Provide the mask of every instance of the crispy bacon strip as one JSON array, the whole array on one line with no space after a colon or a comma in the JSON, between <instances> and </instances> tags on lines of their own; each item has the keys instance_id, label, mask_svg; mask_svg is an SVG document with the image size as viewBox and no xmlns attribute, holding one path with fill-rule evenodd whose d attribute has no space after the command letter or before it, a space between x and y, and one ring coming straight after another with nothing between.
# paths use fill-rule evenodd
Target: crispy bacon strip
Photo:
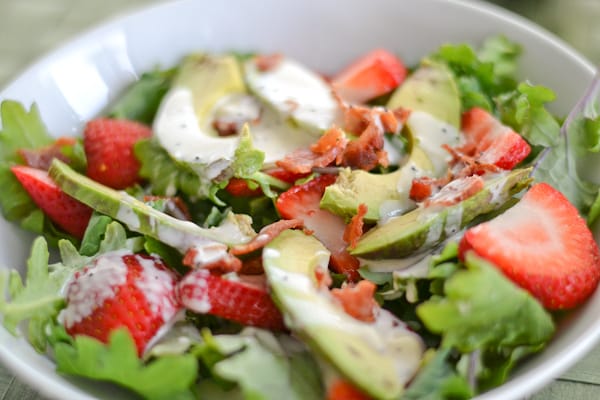
<instances>
[{"instance_id":1,"label":"crispy bacon strip","mask_svg":"<svg viewBox=\"0 0 600 400\"><path fill-rule=\"evenodd\" d=\"M298 228L303 226L303 221L298 219L290 219L288 220L280 220L264 227L260 231L252 240L247 243L234 246L229 250L230 254L237 256L251 253L263 247L270 242L282 232L288 229Z\"/></svg>"},{"instance_id":2,"label":"crispy bacon strip","mask_svg":"<svg viewBox=\"0 0 600 400\"><path fill-rule=\"evenodd\" d=\"M369 171L381 163L387 166L387 155L383 149L384 142L382 130L372 121L356 140L349 142L343 155L342 165L349 167L357 168Z\"/></svg>"},{"instance_id":3,"label":"crispy bacon strip","mask_svg":"<svg viewBox=\"0 0 600 400\"><path fill-rule=\"evenodd\" d=\"M345 242L349 243L349 248L354 249L355 248L359 239L363 234L364 220L364 216L368 213L368 208L366 204L360 203L357 209L357 214L353 216L350 222L345 229L343 238Z\"/></svg>"},{"instance_id":4,"label":"crispy bacon strip","mask_svg":"<svg viewBox=\"0 0 600 400\"><path fill-rule=\"evenodd\" d=\"M323 167L327 166L341 158L348 141L343 131L336 127L327 130L321 138L308 149L299 149L285 156L283 159L276 162L277 166L281 167L288 171L296 173L309 173L315 167Z\"/></svg>"},{"instance_id":5,"label":"crispy bacon strip","mask_svg":"<svg viewBox=\"0 0 600 400\"><path fill-rule=\"evenodd\" d=\"M362 280L354 285L346 285L339 289L335 288L331 290L332 296L337 299L346 312L353 317L364 322L374 322L379 306L374 297L376 286L373 282L366 280Z\"/></svg>"}]
</instances>

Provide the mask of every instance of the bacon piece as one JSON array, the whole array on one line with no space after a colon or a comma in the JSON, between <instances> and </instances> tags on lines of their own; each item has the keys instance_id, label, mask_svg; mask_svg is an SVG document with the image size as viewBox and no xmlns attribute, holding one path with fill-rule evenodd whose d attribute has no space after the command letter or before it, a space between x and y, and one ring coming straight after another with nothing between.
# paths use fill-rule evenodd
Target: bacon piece
<instances>
[{"instance_id":1,"label":"bacon piece","mask_svg":"<svg viewBox=\"0 0 600 400\"><path fill-rule=\"evenodd\" d=\"M374 168L382 162L387 166L387 155L383 149L384 142L382 130L372 121L357 139L349 142L343 155L342 165L349 167L362 169L368 171Z\"/></svg>"},{"instance_id":2,"label":"bacon piece","mask_svg":"<svg viewBox=\"0 0 600 400\"><path fill-rule=\"evenodd\" d=\"M460 178L454 180L445 186L436 194L424 202L426 207L439 205L440 206L448 207L458 203L476 194L484 188L484 180L478 174Z\"/></svg>"},{"instance_id":3,"label":"bacon piece","mask_svg":"<svg viewBox=\"0 0 600 400\"><path fill-rule=\"evenodd\" d=\"M277 161L276 165L288 171L296 173L309 173L315 167L324 167L341 158L348 141L343 131L336 127L327 130L319 140L308 149L299 149L287 155L281 160Z\"/></svg>"},{"instance_id":4,"label":"bacon piece","mask_svg":"<svg viewBox=\"0 0 600 400\"><path fill-rule=\"evenodd\" d=\"M439 178L424 177L414 178L412 182L409 194L410 199L416 202L422 202L428 198L434 195L443 187L452 181L454 178L452 174L449 172L446 176Z\"/></svg>"},{"instance_id":5,"label":"bacon piece","mask_svg":"<svg viewBox=\"0 0 600 400\"><path fill-rule=\"evenodd\" d=\"M267 55L257 55L254 60L255 63L258 70L262 72L266 72L272 69L277 67L283 59L283 55L279 53Z\"/></svg>"},{"instance_id":6,"label":"bacon piece","mask_svg":"<svg viewBox=\"0 0 600 400\"><path fill-rule=\"evenodd\" d=\"M456 178L465 177L474 174L482 175L486 172L499 172L503 169L493 164L483 163L478 160L478 159L465 154L459 149L450 147L447 143L441 146L452 155L452 159L450 163L454 170L453 177Z\"/></svg>"},{"instance_id":7,"label":"bacon piece","mask_svg":"<svg viewBox=\"0 0 600 400\"><path fill-rule=\"evenodd\" d=\"M230 254L237 256L241 255L248 254L263 247L270 242L282 232L288 229L298 228L303 226L302 220L296 219L291 219L287 220L280 220L264 227L260 231L252 240L247 243L233 246L230 250Z\"/></svg>"},{"instance_id":8,"label":"bacon piece","mask_svg":"<svg viewBox=\"0 0 600 400\"><path fill-rule=\"evenodd\" d=\"M26 165L35 168L46 170L48 170L53 159L56 158L66 163L69 163L69 158L63 154L62 149L67 146L72 146L76 143L76 139L69 137L60 137L52 144L36 149L19 149L17 152L24 161Z\"/></svg>"},{"instance_id":9,"label":"bacon piece","mask_svg":"<svg viewBox=\"0 0 600 400\"><path fill-rule=\"evenodd\" d=\"M346 312L353 317L364 322L374 322L379 306L374 297L376 286L373 282L366 280L362 280L354 285L346 285L339 289L337 288L332 289L331 293L334 298L338 300Z\"/></svg>"},{"instance_id":10,"label":"bacon piece","mask_svg":"<svg viewBox=\"0 0 600 400\"><path fill-rule=\"evenodd\" d=\"M360 203L357 209L357 214L353 216L350 222L345 229L343 239L348 243L350 248L353 249L356 247L358 240L363 234L364 221L364 217L368 211L367 205L363 203Z\"/></svg>"}]
</instances>

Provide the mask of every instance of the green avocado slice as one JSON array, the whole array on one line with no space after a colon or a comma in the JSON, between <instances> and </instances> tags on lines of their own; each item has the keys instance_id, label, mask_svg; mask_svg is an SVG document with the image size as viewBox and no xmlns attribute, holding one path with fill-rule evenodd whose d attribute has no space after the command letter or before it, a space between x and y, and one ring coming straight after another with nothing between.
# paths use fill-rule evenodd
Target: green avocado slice
<instances>
[{"instance_id":1,"label":"green avocado slice","mask_svg":"<svg viewBox=\"0 0 600 400\"><path fill-rule=\"evenodd\" d=\"M406 211L414 207L414 203L408 198L408 193L412 179L419 175L428 175L433 172L433 166L424 151L419 146L414 146L409 159L402 167L392 173L384 174L376 174L361 170L342 169L335 183L327 187L320 204L321 208L326 209L345 218L350 218L355 215L360 204L365 204L368 209L363 219L368 222L375 222L379 220L382 212L382 207Z\"/></svg>"},{"instance_id":2,"label":"green avocado slice","mask_svg":"<svg viewBox=\"0 0 600 400\"><path fill-rule=\"evenodd\" d=\"M54 159L49 170L50 176L63 191L72 197L100 212L125 224L130 230L150 236L177 249L183 253L193 247L214 250L213 257L227 251L227 246L249 242L248 241L257 234L252 230L250 217L231 213L220 226L211 228L203 228L191 222L177 219L159 211L149 206L123 191L117 191L94 181L85 176L78 173L58 159Z\"/></svg>"},{"instance_id":3,"label":"green avocado slice","mask_svg":"<svg viewBox=\"0 0 600 400\"><path fill-rule=\"evenodd\" d=\"M369 231L360 239L355 248L350 251L353 255L368 259L383 259L408 257L416 253L431 249L441 243L448 237L463 228L478 216L501 208L512 196L527 187L531 181L530 174L531 168L514 170L493 178L485 183L485 187L474 195L452 206L443 208L436 207L418 208L406 214L393 218Z\"/></svg>"},{"instance_id":4,"label":"green avocado slice","mask_svg":"<svg viewBox=\"0 0 600 400\"><path fill-rule=\"evenodd\" d=\"M420 365L424 346L419 337L402 326L395 325L392 321L398 321L383 309L375 323L362 322L350 316L334 301L327 288L319 287L315 273L317 268L327 269L330 254L318 240L298 230L288 230L283 232L263 249L263 263L267 279L275 300L284 315L287 325L295 334L304 339L311 349L326 360L341 374L367 393L377 399L397 399Z\"/></svg>"},{"instance_id":5,"label":"green avocado slice","mask_svg":"<svg viewBox=\"0 0 600 400\"><path fill-rule=\"evenodd\" d=\"M430 60L424 60L421 64L395 91L388 102L387 108L392 109L400 107L406 108L415 111L423 111L428 113L440 120L449 123L458 129L460 127L461 111L461 102L458 88L455 81L453 74L445 64L434 62Z\"/></svg>"}]
</instances>

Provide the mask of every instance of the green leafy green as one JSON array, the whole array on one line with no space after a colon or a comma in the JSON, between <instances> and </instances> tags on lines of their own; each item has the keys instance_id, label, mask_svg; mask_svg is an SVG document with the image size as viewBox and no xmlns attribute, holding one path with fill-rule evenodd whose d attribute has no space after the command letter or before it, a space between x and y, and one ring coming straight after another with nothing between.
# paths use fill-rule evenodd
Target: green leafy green
<instances>
[{"instance_id":1,"label":"green leafy green","mask_svg":"<svg viewBox=\"0 0 600 400\"><path fill-rule=\"evenodd\" d=\"M265 156L263 152L253 147L250 130L247 124L243 128L239 144L235 151L234 160L232 164L233 174L234 177L241 178L246 180L250 189L254 189L259 186L267 197L273 198L277 195L271 190L271 186L284 190L289 188L289 184L265 173L261 172Z\"/></svg>"},{"instance_id":2,"label":"green leafy green","mask_svg":"<svg viewBox=\"0 0 600 400\"><path fill-rule=\"evenodd\" d=\"M192 198L207 198L211 189L212 183L204 180L192 169L190 165L174 160L156 139L147 139L136 142L134 151L141 164L141 168L139 174L150 182L151 192L156 195L173 196L179 191Z\"/></svg>"},{"instance_id":3,"label":"green leafy green","mask_svg":"<svg viewBox=\"0 0 600 400\"><path fill-rule=\"evenodd\" d=\"M179 399L184 400L196 398L191 388L197 374L197 362L194 356L187 354L175 356L165 356L154 359L147 363L143 363L138 357L135 343L126 329L121 329L111 332L108 343L104 344L93 338L85 336L77 336L76 338L57 342L53 346L58 372L63 374L79 376L97 380L113 382L136 392L146 399ZM69 338L62 335L63 340Z\"/></svg>"},{"instance_id":4,"label":"green leafy green","mask_svg":"<svg viewBox=\"0 0 600 400\"><path fill-rule=\"evenodd\" d=\"M431 57L435 60L445 62L454 73L460 93L463 111L475 106L481 107L489 111L493 111L495 107L493 100L496 96L514 89L516 85L512 74L516 68L516 61L521 51L520 46L502 36L490 37L483 44L478 54L473 47L466 44L445 44Z\"/></svg>"},{"instance_id":5,"label":"green leafy green","mask_svg":"<svg viewBox=\"0 0 600 400\"><path fill-rule=\"evenodd\" d=\"M545 87L532 85L529 83L520 83L515 90L502 95L497 98L497 103L501 119L504 123L512 127L518 132L531 144L537 146L555 146L558 142L560 138L560 125L554 116L545 108L545 104L551 102L555 99L555 95L553 91Z\"/></svg>"},{"instance_id":6,"label":"green leafy green","mask_svg":"<svg viewBox=\"0 0 600 400\"><path fill-rule=\"evenodd\" d=\"M447 361L450 351L449 349L439 349L434 355L420 370L402 397L403 400L454 400L469 399L473 397L472 390L464 377L457 373L453 365Z\"/></svg>"},{"instance_id":7,"label":"green leafy green","mask_svg":"<svg viewBox=\"0 0 600 400\"><path fill-rule=\"evenodd\" d=\"M303 347L288 336L275 337L271 332L255 329L245 329L240 335L219 335L213 336L213 344L218 350L219 354L212 353L212 362L205 355L205 362L210 365L212 373L222 379L236 383L244 398L258 400L300 399L304 400L324 398L317 366L314 361ZM218 398L227 398L232 387L226 387L220 390L213 388Z\"/></svg>"},{"instance_id":8,"label":"green leafy green","mask_svg":"<svg viewBox=\"0 0 600 400\"><path fill-rule=\"evenodd\" d=\"M17 326L21 321L29 320L29 337L32 344L39 352L44 351L46 343L44 329L47 323L53 319L64 305L64 299L60 292L62 287L71 274L73 270L57 264L51 269L48 264L49 255L47 243L44 238L40 237L34 241L28 261L27 260L26 285L17 271L0 270L0 287L3 293L0 297L0 312L4 315L3 323L5 328L13 334L17 334ZM7 301L5 294L7 286L9 299Z\"/></svg>"},{"instance_id":9,"label":"green leafy green","mask_svg":"<svg viewBox=\"0 0 600 400\"><path fill-rule=\"evenodd\" d=\"M142 74L139 80L133 83L109 110L108 115L114 118L126 119L138 121L142 123L150 125L152 122L162 99L170 87L172 79L176 72L176 68L166 70L158 70Z\"/></svg>"},{"instance_id":10,"label":"green leafy green","mask_svg":"<svg viewBox=\"0 0 600 400\"><path fill-rule=\"evenodd\" d=\"M521 346L538 346L548 341L554 332L554 326L552 318L536 300L525 291L517 287L500 273L495 267L469 252L465 261L467 269L458 271L447 280L444 286L445 297L434 297L417 307L417 313L428 329L443 336L442 346L447 347L455 347L465 353L488 347L502 347L513 348Z\"/></svg>"},{"instance_id":11,"label":"green leafy green","mask_svg":"<svg viewBox=\"0 0 600 400\"><path fill-rule=\"evenodd\" d=\"M0 198L0 204L4 217L10 221L19 221L21 226L25 229L44 234L51 244L56 244L60 238L74 239L54 227L50 221L38 208L10 170L11 167L22 163L17 151L21 149L36 149L51 144L54 140L49 134L40 117L38 108L34 103L28 112L20 102L5 100L0 105L0 117L2 121L2 129L0 133L0 185L4 193Z\"/></svg>"}]
</instances>

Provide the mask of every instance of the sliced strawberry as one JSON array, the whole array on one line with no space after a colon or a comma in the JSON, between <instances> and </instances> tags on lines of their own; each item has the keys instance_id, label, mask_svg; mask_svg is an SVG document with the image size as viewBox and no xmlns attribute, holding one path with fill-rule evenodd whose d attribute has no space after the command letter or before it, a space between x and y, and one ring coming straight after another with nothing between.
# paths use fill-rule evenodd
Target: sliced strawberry
<instances>
[{"instance_id":1,"label":"sliced strawberry","mask_svg":"<svg viewBox=\"0 0 600 400\"><path fill-rule=\"evenodd\" d=\"M84 133L84 147L88 162L87 175L91 178L114 189L124 189L140 181L139 173L140 164L134 154L133 149L135 143L141 139L150 137L152 133L149 127L133 121L103 118L98 118L87 123Z\"/></svg>"},{"instance_id":2,"label":"sliced strawberry","mask_svg":"<svg viewBox=\"0 0 600 400\"><path fill-rule=\"evenodd\" d=\"M227 279L220 275L216 275L205 269L198 269L191 272L184 277L178 286L178 297L185 308L197 313L214 315L246 325L254 326L274 330L281 330L285 328L282 315L273 302L266 288L264 276L241 276L237 280Z\"/></svg>"},{"instance_id":3,"label":"sliced strawberry","mask_svg":"<svg viewBox=\"0 0 600 400\"><path fill-rule=\"evenodd\" d=\"M120 251L104 254L95 259L92 264L75 273L67 288L66 295L67 305L59 317L70 335L87 335L106 343L112 330L125 327L133 337L140 355L144 352L148 344L163 326L174 318L180 308L175 295L176 276L159 258Z\"/></svg>"},{"instance_id":4,"label":"sliced strawberry","mask_svg":"<svg viewBox=\"0 0 600 400\"><path fill-rule=\"evenodd\" d=\"M495 264L506 276L532 294L547 308L552 310L572 308L582 303L595 289L600 279L600 253L591 232L575 207L559 192L546 183L538 183L525 194L520 202L496 218L467 230L459 246L460 255L464 258L466 252L471 251Z\"/></svg>"},{"instance_id":5,"label":"sliced strawberry","mask_svg":"<svg viewBox=\"0 0 600 400\"><path fill-rule=\"evenodd\" d=\"M406 76L407 70L403 62L390 52L382 49L376 49L359 58L338 74L332 80L332 85L342 99L350 102L359 103L363 103L374 98L388 93L400 85Z\"/></svg>"},{"instance_id":6,"label":"sliced strawberry","mask_svg":"<svg viewBox=\"0 0 600 400\"><path fill-rule=\"evenodd\" d=\"M376 317L376 313L379 308L379 306L374 297L376 289L376 285L368 280L361 280L355 285L348 285L341 288L334 288L331 292L332 296L340 302L346 313L359 320L366 322L374 322Z\"/></svg>"},{"instance_id":7,"label":"sliced strawberry","mask_svg":"<svg viewBox=\"0 0 600 400\"><path fill-rule=\"evenodd\" d=\"M280 195L276 202L276 208L282 217L288 219L297 219L303 221L305 229L313 232L315 237L322 242L331 253L331 262L333 269L337 272L346 274L352 280L357 280L359 276L357 270L359 266L359 261L347 252L348 243L343 238L346 227L344 220L338 216L320 208L320 202L326 187L335 182L337 176L325 174L315 178L304 184L295 186Z\"/></svg>"},{"instance_id":8,"label":"sliced strawberry","mask_svg":"<svg viewBox=\"0 0 600 400\"><path fill-rule=\"evenodd\" d=\"M372 398L366 394L361 391L355 386L350 382L344 379L335 379L329 386L327 392L326 400L371 400Z\"/></svg>"},{"instance_id":9,"label":"sliced strawberry","mask_svg":"<svg viewBox=\"0 0 600 400\"><path fill-rule=\"evenodd\" d=\"M475 107L469 110L462 115L461 128L466 138L466 145L463 147L467 155L475 156L480 163L487 164L492 164L503 169L509 170L526 158L529 154L531 149L528 143L517 133L509 127L504 125L492 115L483 109Z\"/></svg>"},{"instance_id":10,"label":"sliced strawberry","mask_svg":"<svg viewBox=\"0 0 600 400\"><path fill-rule=\"evenodd\" d=\"M277 167L264 171L273 177L288 183L293 184L300 179L306 178L311 173L296 173L288 171L282 168L277 168Z\"/></svg>"},{"instance_id":11,"label":"sliced strawberry","mask_svg":"<svg viewBox=\"0 0 600 400\"><path fill-rule=\"evenodd\" d=\"M64 162L69 163L69 159L63 152L63 148L72 146L76 144L76 139L69 137L60 137L53 144L36 149L22 149L18 150L18 154L23 158L25 164L31 167L45 170L49 169L51 163L54 158L60 159Z\"/></svg>"},{"instance_id":12,"label":"sliced strawberry","mask_svg":"<svg viewBox=\"0 0 600 400\"><path fill-rule=\"evenodd\" d=\"M93 211L90 207L76 200L63 192L49 176L47 171L26 166L12 166L11 170L37 206L58 226L68 233L77 238L82 239Z\"/></svg>"}]
</instances>

